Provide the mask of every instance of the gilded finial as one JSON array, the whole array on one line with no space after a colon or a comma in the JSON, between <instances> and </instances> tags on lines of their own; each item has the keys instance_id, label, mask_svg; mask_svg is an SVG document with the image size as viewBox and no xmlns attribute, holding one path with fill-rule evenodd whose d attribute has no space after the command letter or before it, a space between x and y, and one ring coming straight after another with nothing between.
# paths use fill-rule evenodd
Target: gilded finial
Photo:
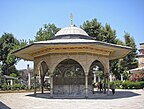
<instances>
[{"instance_id":1,"label":"gilded finial","mask_svg":"<svg viewBox=\"0 0 144 109\"><path fill-rule=\"evenodd\" d=\"M72 12L70 16L71 22L71 26L73 26L73 17Z\"/></svg>"}]
</instances>

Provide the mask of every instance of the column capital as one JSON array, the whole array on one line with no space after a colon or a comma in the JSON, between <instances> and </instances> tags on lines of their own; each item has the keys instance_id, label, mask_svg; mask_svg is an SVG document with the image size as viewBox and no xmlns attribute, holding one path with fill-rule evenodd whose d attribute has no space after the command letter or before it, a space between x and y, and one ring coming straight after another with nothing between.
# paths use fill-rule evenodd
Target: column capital
<instances>
[{"instance_id":1,"label":"column capital","mask_svg":"<svg viewBox=\"0 0 144 109\"><path fill-rule=\"evenodd\" d=\"M88 76L88 74L85 74L85 76Z\"/></svg>"},{"instance_id":2,"label":"column capital","mask_svg":"<svg viewBox=\"0 0 144 109\"><path fill-rule=\"evenodd\" d=\"M85 76L88 76L88 72L85 72Z\"/></svg>"}]
</instances>

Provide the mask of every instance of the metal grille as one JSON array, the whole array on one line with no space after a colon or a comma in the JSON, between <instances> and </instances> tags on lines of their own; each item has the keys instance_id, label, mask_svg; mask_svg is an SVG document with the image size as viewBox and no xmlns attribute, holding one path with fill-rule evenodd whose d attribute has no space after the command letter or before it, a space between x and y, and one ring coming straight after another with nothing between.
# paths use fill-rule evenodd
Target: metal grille
<instances>
[{"instance_id":1,"label":"metal grille","mask_svg":"<svg viewBox=\"0 0 144 109\"><path fill-rule=\"evenodd\" d=\"M54 77L54 85L84 85L85 83L85 78L83 77Z\"/></svg>"}]
</instances>

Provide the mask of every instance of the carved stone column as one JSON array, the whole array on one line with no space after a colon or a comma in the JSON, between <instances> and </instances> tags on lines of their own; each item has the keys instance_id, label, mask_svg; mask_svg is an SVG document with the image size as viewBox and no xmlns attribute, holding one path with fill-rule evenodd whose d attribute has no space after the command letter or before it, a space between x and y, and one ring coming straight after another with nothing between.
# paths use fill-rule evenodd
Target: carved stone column
<instances>
[{"instance_id":1,"label":"carved stone column","mask_svg":"<svg viewBox=\"0 0 144 109\"><path fill-rule=\"evenodd\" d=\"M110 83L109 78L109 74L108 72L107 84L107 95L111 94L110 93Z\"/></svg>"},{"instance_id":2,"label":"carved stone column","mask_svg":"<svg viewBox=\"0 0 144 109\"><path fill-rule=\"evenodd\" d=\"M107 68L107 89L108 87L107 91L107 95L111 94L110 93L110 73L109 60L108 62L107 65L108 63Z\"/></svg>"},{"instance_id":3,"label":"carved stone column","mask_svg":"<svg viewBox=\"0 0 144 109\"><path fill-rule=\"evenodd\" d=\"M88 74L85 74L85 98L88 98Z\"/></svg>"},{"instance_id":4,"label":"carved stone column","mask_svg":"<svg viewBox=\"0 0 144 109\"><path fill-rule=\"evenodd\" d=\"M34 95L36 95L36 73L34 76Z\"/></svg>"},{"instance_id":5,"label":"carved stone column","mask_svg":"<svg viewBox=\"0 0 144 109\"><path fill-rule=\"evenodd\" d=\"M29 63L27 66L28 76L28 89L31 89L31 75L29 67Z\"/></svg>"},{"instance_id":6,"label":"carved stone column","mask_svg":"<svg viewBox=\"0 0 144 109\"><path fill-rule=\"evenodd\" d=\"M53 75L51 75L50 78L50 97L53 98Z\"/></svg>"},{"instance_id":7,"label":"carved stone column","mask_svg":"<svg viewBox=\"0 0 144 109\"><path fill-rule=\"evenodd\" d=\"M35 60L34 63L34 95L36 95L36 89L37 91L36 87L37 89L36 80L37 72L36 67Z\"/></svg>"}]
</instances>

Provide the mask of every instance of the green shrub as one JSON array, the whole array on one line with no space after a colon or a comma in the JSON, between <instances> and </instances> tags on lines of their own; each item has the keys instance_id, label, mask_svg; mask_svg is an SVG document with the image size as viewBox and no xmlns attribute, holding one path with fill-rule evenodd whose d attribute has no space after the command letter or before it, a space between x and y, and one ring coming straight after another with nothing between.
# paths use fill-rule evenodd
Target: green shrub
<instances>
[{"instance_id":1,"label":"green shrub","mask_svg":"<svg viewBox=\"0 0 144 109\"><path fill-rule=\"evenodd\" d=\"M124 89L142 89L144 86L144 81L136 82L126 81L122 84Z\"/></svg>"},{"instance_id":2,"label":"green shrub","mask_svg":"<svg viewBox=\"0 0 144 109\"><path fill-rule=\"evenodd\" d=\"M27 86L22 84L21 85L20 89L21 89L24 90L22 89L27 89Z\"/></svg>"},{"instance_id":3,"label":"green shrub","mask_svg":"<svg viewBox=\"0 0 144 109\"><path fill-rule=\"evenodd\" d=\"M15 84L13 85L12 86L14 90L19 90L21 86L21 84Z\"/></svg>"},{"instance_id":4,"label":"green shrub","mask_svg":"<svg viewBox=\"0 0 144 109\"><path fill-rule=\"evenodd\" d=\"M15 84L11 85L3 84L2 86L1 84L1 89L4 90L22 90L27 89L27 85L19 84Z\"/></svg>"},{"instance_id":5,"label":"green shrub","mask_svg":"<svg viewBox=\"0 0 144 109\"><path fill-rule=\"evenodd\" d=\"M114 83L116 87L116 88L121 89L122 89L122 81L118 80L115 80L117 81L110 82L110 88L112 86L113 82L114 82Z\"/></svg>"},{"instance_id":6,"label":"green shrub","mask_svg":"<svg viewBox=\"0 0 144 109\"><path fill-rule=\"evenodd\" d=\"M7 84L4 84L0 87L2 87L2 90L7 90Z\"/></svg>"},{"instance_id":7,"label":"green shrub","mask_svg":"<svg viewBox=\"0 0 144 109\"><path fill-rule=\"evenodd\" d=\"M144 87L144 81L137 82L127 81L122 81L124 82L120 81L114 81L114 82L116 86L116 88L123 89L143 89ZM112 83L111 81L110 85L110 87Z\"/></svg>"}]
</instances>

